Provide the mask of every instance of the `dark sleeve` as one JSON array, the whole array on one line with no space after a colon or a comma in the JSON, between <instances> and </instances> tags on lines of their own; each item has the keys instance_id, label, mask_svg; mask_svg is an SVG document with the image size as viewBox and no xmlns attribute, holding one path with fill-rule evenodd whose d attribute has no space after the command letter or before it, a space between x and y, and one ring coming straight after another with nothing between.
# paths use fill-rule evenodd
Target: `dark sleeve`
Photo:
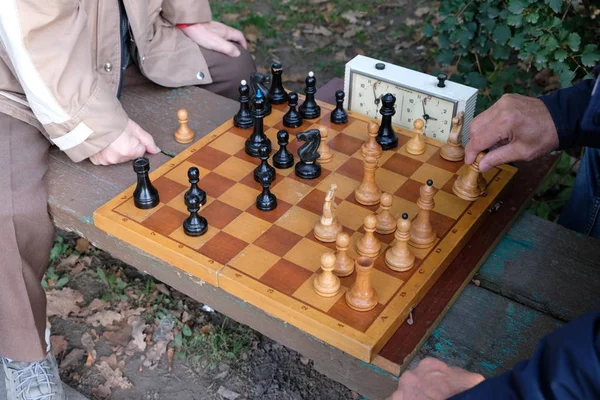
<instances>
[{"instance_id":1,"label":"dark sleeve","mask_svg":"<svg viewBox=\"0 0 600 400\"><path fill-rule=\"evenodd\" d=\"M594 105L600 106L600 93L595 93L595 99L592 98L592 92L595 84L595 80L587 79L569 88L561 89L539 98L544 102L552 117L558 133L560 150L568 149L577 146L582 146L600 148L600 126L589 123L582 125L582 122L588 122L589 116L600 111L600 109L595 109Z\"/></svg>"},{"instance_id":2,"label":"dark sleeve","mask_svg":"<svg viewBox=\"0 0 600 400\"><path fill-rule=\"evenodd\" d=\"M541 341L530 360L519 362L512 370L497 377L488 379L471 389L450 398L450 400L501 399L546 400L573 399L600 399L600 312L595 312L584 315L550 334Z\"/></svg>"}]
</instances>

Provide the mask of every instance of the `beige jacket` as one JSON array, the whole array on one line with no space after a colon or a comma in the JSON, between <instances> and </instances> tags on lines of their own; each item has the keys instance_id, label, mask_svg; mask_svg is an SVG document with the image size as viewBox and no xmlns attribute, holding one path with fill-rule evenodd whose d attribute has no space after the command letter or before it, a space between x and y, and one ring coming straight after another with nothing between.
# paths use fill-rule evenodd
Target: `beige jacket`
<instances>
[{"instance_id":1,"label":"beige jacket","mask_svg":"<svg viewBox=\"0 0 600 400\"><path fill-rule=\"evenodd\" d=\"M124 131L128 118L116 96L121 74L120 10L118 0L2 0L0 7L0 111L36 126L75 162L84 160L107 146ZM206 62L197 45L174 25L211 21L211 10L207 0L123 0L129 21L132 39L135 43L132 57L136 57L143 73L155 83L169 87L212 83Z\"/></svg>"}]
</instances>

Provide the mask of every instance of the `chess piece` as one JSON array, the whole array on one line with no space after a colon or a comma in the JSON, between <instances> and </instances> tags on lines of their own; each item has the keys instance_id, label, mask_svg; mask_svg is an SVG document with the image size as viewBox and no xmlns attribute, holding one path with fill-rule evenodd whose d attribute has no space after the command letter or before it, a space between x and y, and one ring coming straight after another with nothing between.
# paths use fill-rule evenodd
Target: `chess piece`
<instances>
[{"instance_id":1,"label":"chess piece","mask_svg":"<svg viewBox=\"0 0 600 400\"><path fill-rule=\"evenodd\" d=\"M133 162L133 168L137 176L137 184L133 194L134 203L137 208L142 209L151 209L157 206L160 201L158 192L149 179L149 172L150 168L149 159L145 157L138 157Z\"/></svg>"},{"instance_id":2,"label":"chess piece","mask_svg":"<svg viewBox=\"0 0 600 400\"><path fill-rule=\"evenodd\" d=\"M269 150L267 145L263 144L260 148L259 153L259 157L261 161L259 165L255 168L254 173L254 178L256 182L260 182L260 178L263 174L267 174L270 178L271 182L275 180L276 173L274 168L268 163L269 155Z\"/></svg>"},{"instance_id":3,"label":"chess piece","mask_svg":"<svg viewBox=\"0 0 600 400\"><path fill-rule=\"evenodd\" d=\"M264 124L263 120L265 116L265 99L259 90L256 96L254 111L254 127L253 132L249 138L245 141L245 150L247 154L253 157L259 157L260 147L265 143L268 147L269 154L271 151L271 142L264 132Z\"/></svg>"},{"instance_id":4,"label":"chess piece","mask_svg":"<svg viewBox=\"0 0 600 400\"><path fill-rule=\"evenodd\" d=\"M379 203L382 192L376 183L375 176L378 165L377 159L373 156L367 155L363 161L364 170L363 179L361 183L357 189L355 189L354 195L357 202L363 205L374 205Z\"/></svg>"},{"instance_id":5,"label":"chess piece","mask_svg":"<svg viewBox=\"0 0 600 400\"><path fill-rule=\"evenodd\" d=\"M372 286L372 282L371 275L374 263L372 259L368 257L358 257L355 261L356 279L354 285L345 293L345 300L348 306L354 310L365 312L371 310L377 306L377 296Z\"/></svg>"},{"instance_id":6,"label":"chess piece","mask_svg":"<svg viewBox=\"0 0 600 400\"><path fill-rule=\"evenodd\" d=\"M187 124L188 122L188 112L184 109L180 109L177 113L178 120L180 125L174 135L175 140L179 143L184 144L191 143L193 140L195 135L194 131L189 128Z\"/></svg>"},{"instance_id":7,"label":"chess piece","mask_svg":"<svg viewBox=\"0 0 600 400\"><path fill-rule=\"evenodd\" d=\"M303 122L302 118L300 114L297 109L298 101L298 95L294 92L290 92L288 96L288 101L289 109L287 113L283 117L283 126L290 128L296 128L301 126Z\"/></svg>"},{"instance_id":8,"label":"chess piece","mask_svg":"<svg viewBox=\"0 0 600 400\"><path fill-rule=\"evenodd\" d=\"M352 274L354 270L354 260L348 256L347 252L350 242L350 237L348 233L344 232L340 232L336 238L336 258L335 267L333 273L339 277L344 277L348 276Z\"/></svg>"},{"instance_id":9,"label":"chess piece","mask_svg":"<svg viewBox=\"0 0 600 400\"><path fill-rule=\"evenodd\" d=\"M321 109L315 100L316 88L316 79L312 70L308 75L305 81L305 100L299 109L300 114L303 119L315 119L321 116Z\"/></svg>"},{"instance_id":10,"label":"chess piece","mask_svg":"<svg viewBox=\"0 0 600 400\"><path fill-rule=\"evenodd\" d=\"M396 241L393 247L388 249L385 256L385 264L391 269L398 272L408 271L415 265L415 257L408 245L410 238L411 223L408 219L408 214L404 213L397 223L397 228L395 234Z\"/></svg>"},{"instance_id":11,"label":"chess piece","mask_svg":"<svg viewBox=\"0 0 600 400\"><path fill-rule=\"evenodd\" d=\"M475 161L470 165L465 173L457 178L453 186L453 192L460 198L469 201L475 201L483 194L486 185L485 180L481 175L479 168L479 163L485 154L483 151L477 156Z\"/></svg>"},{"instance_id":12,"label":"chess piece","mask_svg":"<svg viewBox=\"0 0 600 400\"><path fill-rule=\"evenodd\" d=\"M270 83L270 76L256 71L251 73L250 78L250 84L253 90L252 95L254 99L254 108L256 105L256 100L260 95L264 100L264 105L263 109L265 116L269 116L271 114L272 110L271 104L268 100L269 89L268 87Z\"/></svg>"},{"instance_id":13,"label":"chess piece","mask_svg":"<svg viewBox=\"0 0 600 400\"><path fill-rule=\"evenodd\" d=\"M307 131L298 133L296 136L297 141L305 142L298 150L298 155L300 160L295 167L295 174L302 179L314 179L321 176L321 166L317 160L320 155L317 151L321 141L320 131L317 129L312 129Z\"/></svg>"},{"instance_id":14,"label":"chess piece","mask_svg":"<svg viewBox=\"0 0 600 400\"><path fill-rule=\"evenodd\" d=\"M361 239L357 242L356 249L359 255L375 259L379 254L381 249L381 245L380 241L376 238L374 234L377 222L376 214L370 214L365 217L364 223L364 227L365 233Z\"/></svg>"},{"instance_id":15,"label":"chess piece","mask_svg":"<svg viewBox=\"0 0 600 400\"><path fill-rule=\"evenodd\" d=\"M270 188L272 181L267 173L260 176L259 182L263 190L257 197L256 204L257 208L262 211L271 211L277 208L277 199L275 195L270 192Z\"/></svg>"},{"instance_id":16,"label":"chess piece","mask_svg":"<svg viewBox=\"0 0 600 400\"><path fill-rule=\"evenodd\" d=\"M313 286L316 293L323 297L332 297L338 295L341 285L340 279L332 272L335 266L336 257L334 253L327 251L321 257L321 267L322 271L320 274L316 275L313 281Z\"/></svg>"},{"instance_id":17,"label":"chess piece","mask_svg":"<svg viewBox=\"0 0 600 400\"><path fill-rule=\"evenodd\" d=\"M186 235L194 237L201 236L206 232L208 228L208 224L206 219L198 214L201 207L200 201L197 196L193 195L185 196L185 200L187 208L190 213L189 217L184 220L183 225L184 232Z\"/></svg>"},{"instance_id":18,"label":"chess piece","mask_svg":"<svg viewBox=\"0 0 600 400\"><path fill-rule=\"evenodd\" d=\"M409 154L416 155L422 155L425 151L426 145L424 140L423 131L424 123L422 119L416 119L414 123L414 127L413 132L416 134L406 143L406 150Z\"/></svg>"},{"instance_id":19,"label":"chess piece","mask_svg":"<svg viewBox=\"0 0 600 400\"><path fill-rule=\"evenodd\" d=\"M271 104L282 104L287 101L288 95L286 91L284 90L282 82L282 71L283 69L281 63L273 63L271 67L272 76L270 89L269 90L269 100Z\"/></svg>"},{"instance_id":20,"label":"chess piece","mask_svg":"<svg viewBox=\"0 0 600 400\"><path fill-rule=\"evenodd\" d=\"M188 179L190 183L190 189L186 192L184 196L192 195L197 196L201 206L205 206L207 199L206 192L198 187L200 175L199 169L196 167L190 167L188 170Z\"/></svg>"},{"instance_id":21,"label":"chess piece","mask_svg":"<svg viewBox=\"0 0 600 400\"><path fill-rule=\"evenodd\" d=\"M382 193L380 200L380 209L377 215L377 219L376 232L383 235L395 233L397 222L396 219L392 214L391 211L393 200L393 196L388 193Z\"/></svg>"},{"instance_id":22,"label":"chess piece","mask_svg":"<svg viewBox=\"0 0 600 400\"><path fill-rule=\"evenodd\" d=\"M322 164L331 162L333 158L333 154L328 144L327 145L328 133L329 135L328 129L324 126L319 126L319 131L321 136L321 140L320 145L317 151L320 156L318 160Z\"/></svg>"},{"instance_id":23,"label":"chess piece","mask_svg":"<svg viewBox=\"0 0 600 400\"><path fill-rule=\"evenodd\" d=\"M345 96L345 92L343 90L339 90L335 92L336 104L336 108L332 111L330 115L330 119L331 123L336 124L344 124L348 122L348 115L343 106Z\"/></svg>"},{"instance_id":24,"label":"chess piece","mask_svg":"<svg viewBox=\"0 0 600 400\"><path fill-rule=\"evenodd\" d=\"M320 241L327 243L335 242L337 235L344 229L335 214L336 205L335 200L335 191L338 185L332 184L326 195L324 203L322 216L320 219L315 225L313 229L314 236Z\"/></svg>"},{"instance_id":25,"label":"chess piece","mask_svg":"<svg viewBox=\"0 0 600 400\"><path fill-rule=\"evenodd\" d=\"M427 248L433 245L436 239L436 233L430 221L430 211L435 207L434 196L436 191L433 186L433 182L430 178L426 184L421 187L419 200L417 202L419 209L417 216L412 223L410 233L411 237L409 241L410 245L416 248Z\"/></svg>"},{"instance_id":26,"label":"chess piece","mask_svg":"<svg viewBox=\"0 0 600 400\"><path fill-rule=\"evenodd\" d=\"M370 122L367 127L368 131L368 140L362 145L361 149L361 153L364 159L365 155L369 155L378 159L381 157L383 150L381 146L377 141L377 137L379 129L379 125L375 122Z\"/></svg>"},{"instance_id":27,"label":"chess piece","mask_svg":"<svg viewBox=\"0 0 600 400\"><path fill-rule=\"evenodd\" d=\"M392 117L396 114L395 105L396 99L394 95L389 92L382 97L382 106L379 113L382 115L382 121L378 132L377 141L381 146L383 150L389 150L398 147L398 136L394 131L392 125Z\"/></svg>"},{"instance_id":28,"label":"chess piece","mask_svg":"<svg viewBox=\"0 0 600 400\"><path fill-rule=\"evenodd\" d=\"M277 140L280 147L273 157L273 164L275 168L282 169L286 169L292 167L294 164L294 157L292 153L288 151L287 146L289 143L289 133L285 130L280 130L277 134Z\"/></svg>"},{"instance_id":29,"label":"chess piece","mask_svg":"<svg viewBox=\"0 0 600 400\"><path fill-rule=\"evenodd\" d=\"M247 80L242 80L239 89L239 100L240 106L239 110L234 117L233 120L235 126L242 129L248 129L252 127L254 122L252 115L250 104L250 96L249 98L250 89L246 81Z\"/></svg>"},{"instance_id":30,"label":"chess piece","mask_svg":"<svg viewBox=\"0 0 600 400\"><path fill-rule=\"evenodd\" d=\"M457 116L452 119L452 129L447 139L447 143L443 145L440 151L441 157L449 161L455 162L460 161L464 159L465 151L460 142L460 138L462 131L464 112L459 112Z\"/></svg>"}]
</instances>

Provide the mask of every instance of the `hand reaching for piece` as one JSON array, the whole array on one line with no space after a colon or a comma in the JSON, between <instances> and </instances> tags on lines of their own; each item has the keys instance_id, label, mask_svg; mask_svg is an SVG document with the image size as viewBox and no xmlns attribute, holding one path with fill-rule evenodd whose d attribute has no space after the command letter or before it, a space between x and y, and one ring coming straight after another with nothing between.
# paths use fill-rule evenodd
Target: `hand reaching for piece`
<instances>
[{"instance_id":1,"label":"hand reaching for piece","mask_svg":"<svg viewBox=\"0 0 600 400\"><path fill-rule=\"evenodd\" d=\"M226 54L232 57L237 57L241 54L239 50L232 42L238 43L245 49L247 49L247 43L243 33L238 30L216 21L193 24L182 29L185 34L197 43L201 47Z\"/></svg>"},{"instance_id":2,"label":"hand reaching for piece","mask_svg":"<svg viewBox=\"0 0 600 400\"><path fill-rule=\"evenodd\" d=\"M124 163L142 156L147 152L153 155L161 151L156 145L152 136L143 129L130 118L124 132L113 142L108 146L99 152L89 158L92 163L96 165L108 165Z\"/></svg>"},{"instance_id":3,"label":"hand reaching for piece","mask_svg":"<svg viewBox=\"0 0 600 400\"><path fill-rule=\"evenodd\" d=\"M498 144L498 147L490 151L482 158L479 167L484 172L498 165L519 160L530 161L556 149L559 144L557 131L552 118L543 102L539 99L513 94L507 94L491 107L472 120L470 127L470 138L465 150L465 162L469 164L473 163L478 153Z\"/></svg>"},{"instance_id":4,"label":"hand reaching for piece","mask_svg":"<svg viewBox=\"0 0 600 400\"><path fill-rule=\"evenodd\" d=\"M479 374L470 372L457 367L452 367L434 358L424 358L415 369L405 371L401 376L398 383L398 388L388 400L444 400L469 389L484 381L484 377Z\"/></svg>"}]
</instances>

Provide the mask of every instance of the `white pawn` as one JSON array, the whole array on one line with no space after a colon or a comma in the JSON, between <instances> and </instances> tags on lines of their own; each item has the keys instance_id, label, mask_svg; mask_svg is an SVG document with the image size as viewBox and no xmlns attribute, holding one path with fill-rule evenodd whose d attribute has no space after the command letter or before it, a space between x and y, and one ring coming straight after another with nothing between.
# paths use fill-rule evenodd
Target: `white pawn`
<instances>
[{"instance_id":1,"label":"white pawn","mask_svg":"<svg viewBox=\"0 0 600 400\"><path fill-rule=\"evenodd\" d=\"M386 265L391 269L398 272L409 271L414 265L415 261L415 257L408 245L410 238L411 223L408 219L408 214L404 213L401 219L398 220L395 236L396 242L394 246L388 249L385 256Z\"/></svg>"},{"instance_id":2,"label":"white pawn","mask_svg":"<svg viewBox=\"0 0 600 400\"><path fill-rule=\"evenodd\" d=\"M321 266L322 272L314 278L313 285L314 289L318 295L325 297L332 297L338 294L340 289L341 284L340 279L332 272L335 266L336 258L335 253L328 251L321 256Z\"/></svg>"}]
</instances>

